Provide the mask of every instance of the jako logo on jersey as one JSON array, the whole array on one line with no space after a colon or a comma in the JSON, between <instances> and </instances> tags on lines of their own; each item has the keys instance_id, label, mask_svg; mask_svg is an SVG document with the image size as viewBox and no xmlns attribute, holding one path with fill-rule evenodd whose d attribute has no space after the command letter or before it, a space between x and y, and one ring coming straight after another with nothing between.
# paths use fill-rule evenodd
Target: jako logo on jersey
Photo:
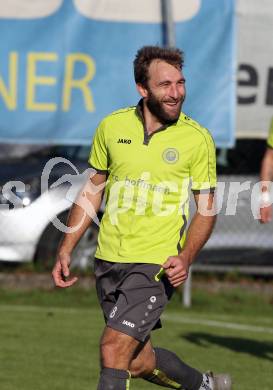
<instances>
[{"instance_id":1,"label":"jako logo on jersey","mask_svg":"<svg viewBox=\"0 0 273 390\"><path fill-rule=\"evenodd\" d=\"M131 139L125 139L119 138L118 142L117 143L131 144L132 140L131 142Z\"/></svg>"},{"instance_id":2,"label":"jako logo on jersey","mask_svg":"<svg viewBox=\"0 0 273 390\"><path fill-rule=\"evenodd\" d=\"M110 314L110 318L113 318L115 315L117 310L117 306L115 306L112 310Z\"/></svg>"},{"instance_id":3,"label":"jako logo on jersey","mask_svg":"<svg viewBox=\"0 0 273 390\"><path fill-rule=\"evenodd\" d=\"M126 320L123 320L122 324L123 324L132 328L136 327L135 326L135 324L130 322Z\"/></svg>"}]
</instances>

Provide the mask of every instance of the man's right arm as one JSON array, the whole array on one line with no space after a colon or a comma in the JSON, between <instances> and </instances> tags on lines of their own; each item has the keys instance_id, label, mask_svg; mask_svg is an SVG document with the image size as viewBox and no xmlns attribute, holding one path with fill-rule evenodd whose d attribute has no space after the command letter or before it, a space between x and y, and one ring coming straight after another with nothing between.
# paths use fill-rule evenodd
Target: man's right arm
<instances>
[{"instance_id":1,"label":"man's right arm","mask_svg":"<svg viewBox=\"0 0 273 390\"><path fill-rule=\"evenodd\" d=\"M65 233L58 250L56 262L52 272L52 275L56 286L61 287L68 287L72 285L77 281L76 276L69 280L67 280L70 274L69 267L71 260L71 255L73 250L81 238L96 216L101 204L103 191L105 186L106 178L106 174L102 174L96 173L94 176L89 178L80 192L70 211L67 223L67 227L69 228L69 232Z\"/></svg>"},{"instance_id":2,"label":"man's right arm","mask_svg":"<svg viewBox=\"0 0 273 390\"><path fill-rule=\"evenodd\" d=\"M267 147L264 157L262 161L260 176L261 184L261 199L260 216L261 214L260 221L262 223L267 223L271 221L272 217L272 208L270 200L270 183L273 179L273 149Z\"/></svg>"}]
</instances>

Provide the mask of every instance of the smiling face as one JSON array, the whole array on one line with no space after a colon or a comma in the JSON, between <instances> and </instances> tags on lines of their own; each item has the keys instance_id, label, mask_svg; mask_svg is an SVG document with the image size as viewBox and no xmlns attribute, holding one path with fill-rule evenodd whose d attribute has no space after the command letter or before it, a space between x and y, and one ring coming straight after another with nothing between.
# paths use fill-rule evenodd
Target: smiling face
<instances>
[{"instance_id":1,"label":"smiling face","mask_svg":"<svg viewBox=\"0 0 273 390\"><path fill-rule=\"evenodd\" d=\"M182 105L185 98L185 80L181 70L173 65L161 60L153 60L150 65L148 70L149 76L146 87L138 85L138 89L143 98L145 103L151 114L157 118L163 124L176 121L179 117Z\"/></svg>"}]
</instances>

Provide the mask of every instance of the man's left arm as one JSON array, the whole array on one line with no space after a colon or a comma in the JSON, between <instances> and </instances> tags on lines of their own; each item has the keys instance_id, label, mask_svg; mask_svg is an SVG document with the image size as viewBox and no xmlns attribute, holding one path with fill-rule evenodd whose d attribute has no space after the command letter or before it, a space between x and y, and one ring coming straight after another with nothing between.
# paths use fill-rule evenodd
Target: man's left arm
<instances>
[{"instance_id":1,"label":"man's left arm","mask_svg":"<svg viewBox=\"0 0 273 390\"><path fill-rule=\"evenodd\" d=\"M214 194L210 193L211 194L196 194L194 195L197 208L196 212L193 217L188 230L185 244L181 252L176 256L170 256L163 266L170 282L175 287L177 287L187 279L190 266L199 252L205 244L209 238L213 229L216 219L216 213L214 207Z\"/></svg>"},{"instance_id":2,"label":"man's left arm","mask_svg":"<svg viewBox=\"0 0 273 390\"><path fill-rule=\"evenodd\" d=\"M271 221L272 217L272 203L270 197L271 184L273 177L273 149L270 147L268 147L264 155L261 166L260 174L261 188L260 211L260 223L267 223Z\"/></svg>"},{"instance_id":3,"label":"man's left arm","mask_svg":"<svg viewBox=\"0 0 273 390\"><path fill-rule=\"evenodd\" d=\"M216 219L216 214L214 206L214 196L213 192L208 194L196 194L194 195L197 208L189 227L185 244L181 252L176 256L170 256L163 265L166 274L171 284L175 287L177 287L187 279L190 266L199 252L205 244L209 238L213 229Z\"/></svg>"}]
</instances>

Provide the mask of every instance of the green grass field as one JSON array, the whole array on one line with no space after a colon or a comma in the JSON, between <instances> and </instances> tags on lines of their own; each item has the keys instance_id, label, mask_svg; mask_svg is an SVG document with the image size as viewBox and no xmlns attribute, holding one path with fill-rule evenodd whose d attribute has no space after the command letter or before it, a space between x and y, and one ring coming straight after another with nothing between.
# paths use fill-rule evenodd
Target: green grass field
<instances>
[{"instance_id":1,"label":"green grass field","mask_svg":"<svg viewBox=\"0 0 273 390\"><path fill-rule=\"evenodd\" d=\"M73 288L68 290L36 291L0 290L0 390L96 390L98 374L98 345L103 322L99 307L96 302L95 291ZM202 371L212 369L216 372L230 372L233 378L235 390L272 390L273 376L273 296L258 296L254 293L237 290L218 294L194 290L193 299L193 308L185 309L181 307L178 293L164 314L164 329L154 332L153 339L154 344L173 350L189 363ZM135 390L150 390L158 387L141 380L132 380L130 389Z\"/></svg>"}]
</instances>

